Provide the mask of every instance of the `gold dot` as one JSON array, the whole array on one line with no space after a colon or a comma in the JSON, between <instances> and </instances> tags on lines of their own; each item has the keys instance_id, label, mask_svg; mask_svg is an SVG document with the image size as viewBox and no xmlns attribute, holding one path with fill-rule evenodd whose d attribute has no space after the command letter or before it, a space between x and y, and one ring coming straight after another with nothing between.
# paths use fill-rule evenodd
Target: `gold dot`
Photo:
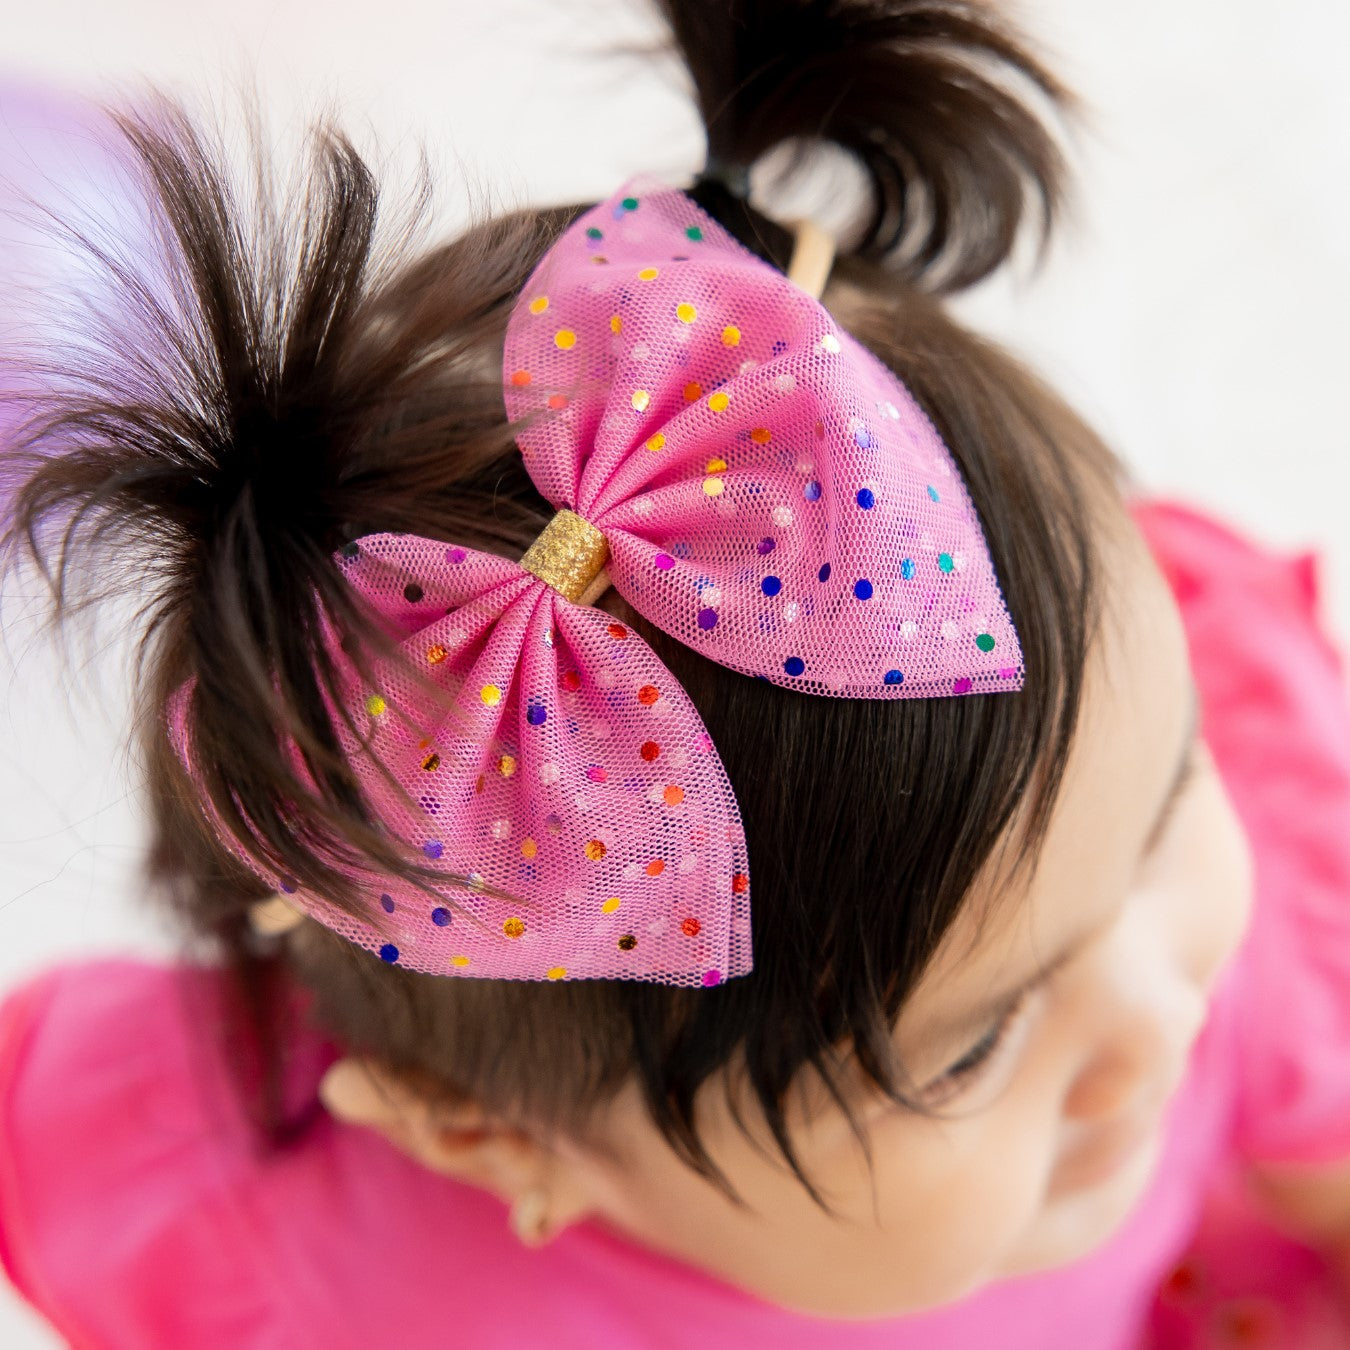
<instances>
[{"instance_id":1,"label":"gold dot","mask_svg":"<svg viewBox=\"0 0 1350 1350\"><path fill-rule=\"evenodd\" d=\"M556 333L554 338L555 344L558 348L565 350L572 348L576 342L576 335L574 331L569 329L561 329Z\"/></svg>"},{"instance_id":2,"label":"gold dot","mask_svg":"<svg viewBox=\"0 0 1350 1350\"><path fill-rule=\"evenodd\" d=\"M648 281L656 279L659 274L659 270L654 267L648 267L639 271L637 274L638 279Z\"/></svg>"},{"instance_id":3,"label":"gold dot","mask_svg":"<svg viewBox=\"0 0 1350 1350\"><path fill-rule=\"evenodd\" d=\"M611 331L616 334L620 333L622 328L622 317L617 313L611 316L610 323Z\"/></svg>"},{"instance_id":4,"label":"gold dot","mask_svg":"<svg viewBox=\"0 0 1350 1350\"><path fill-rule=\"evenodd\" d=\"M508 938L516 939L523 935L525 928L524 922L519 917L511 917L506 920L503 925L503 931Z\"/></svg>"},{"instance_id":5,"label":"gold dot","mask_svg":"<svg viewBox=\"0 0 1350 1350\"><path fill-rule=\"evenodd\" d=\"M532 838L528 837L521 842L520 851L523 857L530 859L534 858L538 852L538 845Z\"/></svg>"},{"instance_id":6,"label":"gold dot","mask_svg":"<svg viewBox=\"0 0 1350 1350\"><path fill-rule=\"evenodd\" d=\"M605 844L600 839L591 839L584 845L584 851L587 858L593 861L598 861L604 858L607 852Z\"/></svg>"},{"instance_id":7,"label":"gold dot","mask_svg":"<svg viewBox=\"0 0 1350 1350\"><path fill-rule=\"evenodd\" d=\"M726 459L716 457L707 461L705 468L705 473L710 474L722 472L726 470L728 466Z\"/></svg>"},{"instance_id":8,"label":"gold dot","mask_svg":"<svg viewBox=\"0 0 1350 1350\"><path fill-rule=\"evenodd\" d=\"M683 788L677 785L672 784L665 787L663 795L665 803L672 806L681 804L684 799L684 792Z\"/></svg>"},{"instance_id":9,"label":"gold dot","mask_svg":"<svg viewBox=\"0 0 1350 1350\"><path fill-rule=\"evenodd\" d=\"M448 651L443 645L435 644L427 650L427 660L432 664L438 664L444 661L448 655Z\"/></svg>"},{"instance_id":10,"label":"gold dot","mask_svg":"<svg viewBox=\"0 0 1350 1350\"><path fill-rule=\"evenodd\" d=\"M634 390L631 399L632 408L640 412L646 410L650 402L650 395L648 391L642 389Z\"/></svg>"},{"instance_id":11,"label":"gold dot","mask_svg":"<svg viewBox=\"0 0 1350 1350\"><path fill-rule=\"evenodd\" d=\"M509 778L515 774L517 766L517 761L512 755L504 755L499 758L497 767L502 776Z\"/></svg>"},{"instance_id":12,"label":"gold dot","mask_svg":"<svg viewBox=\"0 0 1350 1350\"><path fill-rule=\"evenodd\" d=\"M611 897L604 901L601 907L602 911L607 914L615 912L620 906L621 901L619 897Z\"/></svg>"},{"instance_id":13,"label":"gold dot","mask_svg":"<svg viewBox=\"0 0 1350 1350\"><path fill-rule=\"evenodd\" d=\"M531 313L536 315L541 314L546 311L549 305L549 301L547 297L542 295L535 298L530 302L529 309Z\"/></svg>"},{"instance_id":14,"label":"gold dot","mask_svg":"<svg viewBox=\"0 0 1350 1350\"><path fill-rule=\"evenodd\" d=\"M557 966L547 970L547 978L551 980L559 980L564 978L567 973L566 968L561 966Z\"/></svg>"},{"instance_id":15,"label":"gold dot","mask_svg":"<svg viewBox=\"0 0 1350 1350\"><path fill-rule=\"evenodd\" d=\"M721 412L725 410L729 404L729 396L724 392L719 391L710 396L708 403L709 408L715 412Z\"/></svg>"},{"instance_id":16,"label":"gold dot","mask_svg":"<svg viewBox=\"0 0 1350 1350\"><path fill-rule=\"evenodd\" d=\"M373 716L381 716L385 711L387 706L384 698L377 694L372 694L367 698L365 706L368 713Z\"/></svg>"},{"instance_id":17,"label":"gold dot","mask_svg":"<svg viewBox=\"0 0 1350 1350\"><path fill-rule=\"evenodd\" d=\"M758 444L767 444L771 439L771 432L768 428L762 427L756 427L751 432L751 437L752 441Z\"/></svg>"},{"instance_id":18,"label":"gold dot","mask_svg":"<svg viewBox=\"0 0 1350 1350\"><path fill-rule=\"evenodd\" d=\"M713 497L721 495L723 493L725 485L723 479L716 477L707 477L703 483L703 489L706 495Z\"/></svg>"},{"instance_id":19,"label":"gold dot","mask_svg":"<svg viewBox=\"0 0 1350 1350\"><path fill-rule=\"evenodd\" d=\"M664 434L658 432L647 439L646 448L651 451L658 451L662 449L665 443L665 439Z\"/></svg>"},{"instance_id":20,"label":"gold dot","mask_svg":"<svg viewBox=\"0 0 1350 1350\"><path fill-rule=\"evenodd\" d=\"M466 955L452 955L450 959L451 964L458 967L468 966L470 963L470 958Z\"/></svg>"},{"instance_id":21,"label":"gold dot","mask_svg":"<svg viewBox=\"0 0 1350 1350\"><path fill-rule=\"evenodd\" d=\"M483 703L488 706L496 706L501 700L502 694L500 688L492 684L483 685L480 691L480 696Z\"/></svg>"},{"instance_id":22,"label":"gold dot","mask_svg":"<svg viewBox=\"0 0 1350 1350\"><path fill-rule=\"evenodd\" d=\"M741 331L736 325L728 325L722 330L721 339L724 345L731 347L739 345L741 338Z\"/></svg>"},{"instance_id":23,"label":"gold dot","mask_svg":"<svg viewBox=\"0 0 1350 1350\"><path fill-rule=\"evenodd\" d=\"M683 302L677 305L676 310L677 317L682 323L691 324L695 321L697 314L696 307L692 304L687 302Z\"/></svg>"},{"instance_id":24,"label":"gold dot","mask_svg":"<svg viewBox=\"0 0 1350 1350\"><path fill-rule=\"evenodd\" d=\"M702 386L697 382L690 382L684 387L683 394L685 401L690 402L696 401L702 396Z\"/></svg>"}]
</instances>

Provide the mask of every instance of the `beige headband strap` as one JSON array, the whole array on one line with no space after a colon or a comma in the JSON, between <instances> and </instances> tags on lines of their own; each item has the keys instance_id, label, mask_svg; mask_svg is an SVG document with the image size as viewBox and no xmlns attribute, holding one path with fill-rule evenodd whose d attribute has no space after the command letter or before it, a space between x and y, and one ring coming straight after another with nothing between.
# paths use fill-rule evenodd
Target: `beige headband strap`
<instances>
[{"instance_id":1,"label":"beige headband strap","mask_svg":"<svg viewBox=\"0 0 1350 1350\"><path fill-rule=\"evenodd\" d=\"M793 224L795 239L794 249L787 273L787 278L805 292L818 299L830 274L836 251L834 238L811 219L803 219Z\"/></svg>"}]
</instances>

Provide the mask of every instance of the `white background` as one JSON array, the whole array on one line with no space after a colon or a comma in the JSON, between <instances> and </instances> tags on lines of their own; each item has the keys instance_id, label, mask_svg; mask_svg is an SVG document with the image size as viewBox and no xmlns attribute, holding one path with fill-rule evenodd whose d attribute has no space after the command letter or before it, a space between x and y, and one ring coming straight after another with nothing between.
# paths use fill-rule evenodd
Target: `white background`
<instances>
[{"instance_id":1,"label":"white background","mask_svg":"<svg viewBox=\"0 0 1350 1350\"><path fill-rule=\"evenodd\" d=\"M1028 355L1105 433L1155 490L1196 499L1275 544L1323 549L1330 625L1350 633L1350 536L1347 532L1346 316L1350 294L1350 82L1344 79L1350 8L1336 0L1134 0L1027 0L1018 13L1094 110L1092 128L1077 141L1079 213L1039 277L1002 278L961 304L965 315ZM636 0L387 0L372 8L341 0L233 0L214 14L177 0L46 0L42 6L0 5L0 72L106 95L148 76L232 114L232 88L256 74L284 166L313 114L330 107L394 188L408 184L416 145L429 148L444 229L462 214L465 179L487 186L505 204L599 198L633 171L651 170L683 183L701 161L700 135L677 81L658 65L600 56L606 41L651 33ZM4 597L6 661L0 667L0 991L52 962L100 951L166 951L169 940L136 905L135 866L140 838L132 768L122 752L124 650L111 623L97 636L79 631L63 656L33 637L27 598ZM57 1343L0 1286L0 1345L17 1350Z\"/></svg>"}]
</instances>

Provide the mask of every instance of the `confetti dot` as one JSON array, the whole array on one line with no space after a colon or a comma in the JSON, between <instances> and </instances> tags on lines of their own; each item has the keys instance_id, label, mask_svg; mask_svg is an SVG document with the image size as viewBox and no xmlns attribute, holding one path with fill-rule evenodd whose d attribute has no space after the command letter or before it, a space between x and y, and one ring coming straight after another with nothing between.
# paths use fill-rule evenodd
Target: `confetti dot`
<instances>
[{"instance_id":1,"label":"confetti dot","mask_svg":"<svg viewBox=\"0 0 1350 1350\"><path fill-rule=\"evenodd\" d=\"M941 500L936 489L931 485L927 485L927 492L932 501L937 502Z\"/></svg>"},{"instance_id":2,"label":"confetti dot","mask_svg":"<svg viewBox=\"0 0 1350 1350\"><path fill-rule=\"evenodd\" d=\"M373 716L380 716L385 712L387 705L383 697L379 695L372 695L367 698L365 706L368 713Z\"/></svg>"},{"instance_id":3,"label":"confetti dot","mask_svg":"<svg viewBox=\"0 0 1350 1350\"><path fill-rule=\"evenodd\" d=\"M712 987L718 985L722 982L722 977L720 971L713 969L706 970L702 977L702 984L706 987Z\"/></svg>"},{"instance_id":4,"label":"confetti dot","mask_svg":"<svg viewBox=\"0 0 1350 1350\"><path fill-rule=\"evenodd\" d=\"M621 901L620 897L615 896L607 899L601 905L602 912L609 914L614 913L620 907Z\"/></svg>"},{"instance_id":5,"label":"confetti dot","mask_svg":"<svg viewBox=\"0 0 1350 1350\"><path fill-rule=\"evenodd\" d=\"M550 304L547 296L538 296L531 301L529 305L529 309L531 313L536 315L544 313Z\"/></svg>"},{"instance_id":6,"label":"confetti dot","mask_svg":"<svg viewBox=\"0 0 1350 1350\"><path fill-rule=\"evenodd\" d=\"M433 859L438 859L442 857L443 853L443 846L440 841L430 840L423 845L423 850L426 855Z\"/></svg>"},{"instance_id":7,"label":"confetti dot","mask_svg":"<svg viewBox=\"0 0 1350 1350\"><path fill-rule=\"evenodd\" d=\"M599 228L593 227L589 227L586 231L587 238L594 240L599 240L603 238L603 233Z\"/></svg>"},{"instance_id":8,"label":"confetti dot","mask_svg":"<svg viewBox=\"0 0 1350 1350\"><path fill-rule=\"evenodd\" d=\"M699 609L697 617L697 621L699 628L706 631L711 629L718 623L718 615L716 610L707 607Z\"/></svg>"},{"instance_id":9,"label":"confetti dot","mask_svg":"<svg viewBox=\"0 0 1350 1350\"><path fill-rule=\"evenodd\" d=\"M763 445L769 443L772 437L771 429L763 427L758 427L751 430L750 437L754 443Z\"/></svg>"},{"instance_id":10,"label":"confetti dot","mask_svg":"<svg viewBox=\"0 0 1350 1350\"><path fill-rule=\"evenodd\" d=\"M822 486L819 481L812 479L807 482L803 488L803 495L806 500L813 502L818 500L822 494Z\"/></svg>"},{"instance_id":11,"label":"confetti dot","mask_svg":"<svg viewBox=\"0 0 1350 1350\"><path fill-rule=\"evenodd\" d=\"M629 635L626 627L618 623L610 623L607 628L608 635L613 639L618 640L626 639Z\"/></svg>"},{"instance_id":12,"label":"confetti dot","mask_svg":"<svg viewBox=\"0 0 1350 1350\"><path fill-rule=\"evenodd\" d=\"M900 684L903 680L903 673L897 669L893 669L886 672L884 678L884 683L888 685Z\"/></svg>"},{"instance_id":13,"label":"confetti dot","mask_svg":"<svg viewBox=\"0 0 1350 1350\"><path fill-rule=\"evenodd\" d=\"M546 973L549 980L560 980L566 977L567 972L565 967L557 966L549 969Z\"/></svg>"},{"instance_id":14,"label":"confetti dot","mask_svg":"<svg viewBox=\"0 0 1350 1350\"><path fill-rule=\"evenodd\" d=\"M819 569L818 576L818 580L822 583L827 582L831 574L831 564L827 562Z\"/></svg>"},{"instance_id":15,"label":"confetti dot","mask_svg":"<svg viewBox=\"0 0 1350 1350\"><path fill-rule=\"evenodd\" d=\"M873 443L870 432L864 427L857 427L853 433L855 442L859 447L865 449L870 447Z\"/></svg>"},{"instance_id":16,"label":"confetti dot","mask_svg":"<svg viewBox=\"0 0 1350 1350\"><path fill-rule=\"evenodd\" d=\"M686 237L695 242L701 242L704 236L701 228L697 225L692 225L687 227L685 231Z\"/></svg>"},{"instance_id":17,"label":"confetti dot","mask_svg":"<svg viewBox=\"0 0 1350 1350\"><path fill-rule=\"evenodd\" d=\"M622 317L617 313L612 315L609 322L612 333L619 334L622 329Z\"/></svg>"},{"instance_id":18,"label":"confetti dot","mask_svg":"<svg viewBox=\"0 0 1350 1350\"><path fill-rule=\"evenodd\" d=\"M793 391L796 387L797 382L795 376L789 373L784 373L775 377L775 386L781 393L788 393Z\"/></svg>"},{"instance_id":19,"label":"confetti dot","mask_svg":"<svg viewBox=\"0 0 1350 1350\"><path fill-rule=\"evenodd\" d=\"M465 560L466 552L463 548L451 548L446 551L446 561L451 564L460 564Z\"/></svg>"},{"instance_id":20,"label":"confetti dot","mask_svg":"<svg viewBox=\"0 0 1350 1350\"><path fill-rule=\"evenodd\" d=\"M502 755L498 760L497 765L497 769L502 776L508 778L515 774L517 767L517 761L515 757L510 755Z\"/></svg>"},{"instance_id":21,"label":"confetti dot","mask_svg":"<svg viewBox=\"0 0 1350 1350\"><path fill-rule=\"evenodd\" d=\"M761 582L761 588L763 593L767 596L773 596L778 594L781 589L781 579L776 576L766 576Z\"/></svg>"},{"instance_id":22,"label":"confetti dot","mask_svg":"<svg viewBox=\"0 0 1350 1350\"><path fill-rule=\"evenodd\" d=\"M692 937L697 936L701 930L701 922L696 918L691 916L685 918L680 925L682 933L687 936Z\"/></svg>"},{"instance_id":23,"label":"confetti dot","mask_svg":"<svg viewBox=\"0 0 1350 1350\"><path fill-rule=\"evenodd\" d=\"M382 894L380 898L382 908L388 913L393 913L396 907L393 898L387 894Z\"/></svg>"},{"instance_id":24,"label":"confetti dot","mask_svg":"<svg viewBox=\"0 0 1350 1350\"><path fill-rule=\"evenodd\" d=\"M696 308L692 303L682 302L676 306L676 315L680 322L687 324L692 324L695 320L697 316L697 312Z\"/></svg>"},{"instance_id":25,"label":"confetti dot","mask_svg":"<svg viewBox=\"0 0 1350 1350\"><path fill-rule=\"evenodd\" d=\"M658 432L649 437L646 442L646 448L650 451L656 452L662 449L666 443L666 439L663 433Z\"/></svg>"},{"instance_id":26,"label":"confetti dot","mask_svg":"<svg viewBox=\"0 0 1350 1350\"><path fill-rule=\"evenodd\" d=\"M725 484L723 480L717 477L709 477L704 479L702 486L705 494L710 497L716 497L721 495L725 489Z\"/></svg>"},{"instance_id":27,"label":"confetti dot","mask_svg":"<svg viewBox=\"0 0 1350 1350\"><path fill-rule=\"evenodd\" d=\"M545 785L554 785L560 780L560 767L556 762L548 761L541 765L539 769L539 779Z\"/></svg>"},{"instance_id":28,"label":"confetti dot","mask_svg":"<svg viewBox=\"0 0 1350 1350\"><path fill-rule=\"evenodd\" d=\"M771 537L765 537L760 540L757 546L757 552L760 556L764 556L773 551L776 545L776 541Z\"/></svg>"},{"instance_id":29,"label":"confetti dot","mask_svg":"<svg viewBox=\"0 0 1350 1350\"><path fill-rule=\"evenodd\" d=\"M652 267L648 267L640 270L637 274L638 279L645 281L655 280L659 275L659 269Z\"/></svg>"},{"instance_id":30,"label":"confetti dot","mask_svg":"<svg viewBox=\"0 0 1350 1350\"><path fill-rule=\"evenodd\" d=\"M547 720L547 712L544 706L538 703L532 703L527 710L527 722L531 725L541 725Z\"/></svg>"},{"instance_id":31,"label":"confetti dot","mask_svg":"<svg viewBox=\"0 0 1350 1350\"><path fill-rule=\"evenodd\" d=\"M650 393L642 388L634 391L631 398L631 404L634 409L640 412L646 410L650 403Z\"/></svg>"},{"instance_id":32,"label":"confetti dot","mask_svg":"<svg viewBox=\"0 0 1350 1350\"><path fill-rule=\"evenodd\" d=\"M804 672L805 664L802 658L796 656L787 658L784 662L784 669L787 674L794 677L799 676Z\"/></svg>"},{"instance_id":33,"label":"confetti dot","mask_svg":"<svg viewBox=\"0 0 1350 1350\"><path fill-rule=\"evenodd\" d=\"M663 793L663 798L666 805L674 806L682 803L685 795L683 788L678 785L671 784L665 787Z\"/></svg>"},{"instance_id":34,"label":"confetti dot","mask_svg":"<svg viewBox=\"0 0 1350 1350\"><path fill-rule=\"evenodd\" d=\"M447 649L442 644L436 644L429 648L426 653L429 663L434 664L438 664L444 661L448 655Z\"/></svg>"},{"instance_id":35,"label":"confetti dot","mask_svg":"<svg viewBox=\"0 0 1350 1350\"><path fill-rule=\"evenodd\" d=\"M480 690L480 698L484 705L495 706L501 702L502 690L494 684L486 684Z\"/></svg>"},{"instance_id":36,"label":"confetti dot","mask_svg":"<svg viewBox=\"0 0 1350 1350\"><path fill-rule=\"evenodd\" d=\"M617 945L621 950L628 951L634 949L637 944L637 940L635 936L631 934L626 934L618 938Z\"/></svg>"},{"instance_id":37,"label":"confetti dot","mask_svg":"<svg viewBox=\"0 0 1350 1350\"><path fill-rule=\"evenodd\" d=\"M950 573L953 569L953 560L950 554L943 552L938 555L938 565L941 571L945 573Z\"/></svg>"},{"instance_id":38,"label":"confetti dot","mask_svg":"<svg viewBox=\"0 0 1350 1350\"><path fill-rule=\"evenodd\" d=\"M749 882L749 878L744 874L738 873L733 876L731 889L734 894L743 894L748 890Z\"/></svg>"},{"instance_id":39,"label":"confetti dot","mask_svg":"<svg viewBox=\"0 0 1350 1350\"><path fill-rule=\"evenodd\" d=\"M865 600L870 599L873 594L873 587L871 582L865 578L859 580L854 584L853 591L855 597L861 600Z\"/></svg>"},{"instance_id":40,"label":"confetti dot","mask_svg":"<svg viewBox=\"0 0 1350 1350\"><path fill-rule=\"evenodd\" d=\"M778 506L773 509L771 516L773 523L781 528L790 527L794 521L794 514L790 508L785 506Z\"/></svg>"},{"instance_id":41,"label":"confetti dot","mask_svg":"<svg viewBox=\"0 0 1350 1350\"><path fill-rule=\"evenodd\" d=\"M531 837L527 837L521 841L520 850L521 855L527 859L533 859L538 854L538 846L535 840Z\"/></svg>"},{"instance_id":42,"label":"confetti dot","mask_svg":"<svg viewBox=\"0 0 1350 1350\"><path fill-rule=\"evenodd\" d=\"M865 510L869 510L875 505L875 498L873 493L870 489L864 488L858 491L856 498L858 506Z\"/></svg>"},{"instance_id":43,"label":"confetti dot","mask_svg":"<svg viewBox=\"0 0 1350 1350\"><path fill-rule=\"evenodd\" d=\"M639 201L636 197L630 197L622 199L622 207L627 211L634 211L638 209Z\"/></svg>"},{"instance_id":44,"label":"confetti dot","mask_svg":"<svg viewBox=\"0 0 1350 1350\"><path fill-rule=\"evenodd\" d=\"M577 338L575 331L568 329L560 329L555 333L554 338L555 345L562 350L569 350L575 346Z\"/></svg>"},{"instance_id":45,"label":"confetti dot","mask_svg":"<svg viewBox=\"0 0 1350 1350\"><path fill-rule=\"evenodd\" d=\"M987 633L980 633L975 639L977 647L984 652L988 652L994 649L996 644L993 636Z\"/></svg>"},{"instance_id":46,"label":"confetti dot","mask_svg":"<svg viewBox=\"0 0 1350 1350\"><path fill-rule=\"evenodd\" d=\"M735 325L728 325L722 330L721 339L725 346L732 347L739 345L741 338L741 330Z\"/></svg>"},{"instance_id":47,"label":"confetti dot","mask_svg":"<svg viewBox=\"0 0 1350 1350\"><path fill-rule=\"evenodd\" d=\"M388 963L392 963L397 962L400 953L398 947L392 944L383 944L379 950L379 955L382 960Z\"/></svg>"},{"instance_id":48,"label":"confetti dot","mask_svg":"<svg viewBox=\"0 0 1350 1350\"><path fill-rule=\"evenodd\" d=\"M683 396L686 402L693 402L698 400L702 394L702 386L697 382L689 382L684 387L683 392Z\"/></svg>"},{"instance_id":49,"label":"confetti dot","mask_svg":"<svg viewBox=\"0 0 1350 1350\"><path fill-rule=\"evenodd\" d=\"M668 554L663 552L655 555L654 564L658 570L671 570L674 566L674 559Z\"/></svg>"},{"instance_id":50,"label":"confetti dot","mask_svg":"<svg viewBox=\"0 0 1350 1350\"><path fill-rule=\"evenodd\" d=\"M647 762L651 762L658 758L661 753L659 744L650 740L643 743L640 748L639 753L642 759Z\"/></svg>"},{"instance_id":51,"label":"confetti dot","mask_svg":"<svg viewBox=\"0 0 1350 1350\"><path fill-rule=\"evenodd\" d=\"M450 925L452 921L452 915L449 909L439 906L432 910L430 916L432 921L437 927L444 927Z\"/></svg>"},{"instance_id":52,"label":"confetti dot","mask_svg":"<svg viewBox=\"0 0 1350 1350\"><path fill-rule=\"evenodd\" d=\"M718 391L709 397L708 402L708 407L715 412L721 412L725 410L729 404L729 397L724 391Z\"/></svg>"},{"instance_id":53,"label":"confetti dot","mask_svg":"<svg viewBox=\"0 0 1350 1350\"><path fill-rule=\"evenodd\" d=\"M840 344L836 336L832 334L827 334L822 337L820 345L826 352L833 353L838 353L840 350Z\"/></svg>"},{"instance_id":54,"label":"confetti dot","mask_svg":"<svg viewBox=\"0 0 1350 1350\"><path fill-rule=\"evenodd\" d=\"M901 574L903 579L908 580L913 579L916 569L914 562L911 558L904 558L901 564Z\"/></svg>"},{"instance_id":55,"label":"confetti dot","mask_svg":"<svg viewBox=\"0 0 1350 1350\"><path fill-rule=\"evenodd\" d=\"M650 706L656 703L660 697L660 691L655 685L647 684L640 688L637 695L639 703L645 706Z\"/></svg>"},{"instance_id":56,"label":"confetti dot","mask_svg":"<svg viewBox=\"0 0 1350 1350\"><path fill-rule=\"evenodd\" d=\"M520 918L512 916L503 923L503 932L509 938L516 939L522 936L525 931L525 924Z\"/></svg>"},{"instance_id":57,"label":"confetti dot","mask_svg":"<svg viewBox=\"0 0 1350 1350\"><path fill-rule=\"evenodd\" d=\"M953 681L953 694L959 694L969 692L972 687L973 681L969 678L960 678Z\"/></svg>"},{"instance_id":58,"label":"confetti dot","mask_svg":"<svg viewBox=\"0 0 1350 1350\"><path fill-rule=\"evenodd\" d=\"M532 376L527 370L517 370L511 374L511 382L513 386L520 387L528 386L531 382Z\"/></svg>"},{"instance_id":59,"label":"confetti dot","mask_svg":"<svg viewBox=\"0 0 1350 1350\"><path fill-rule=\"evenodd\" d=\"M466 955L458 954L450 957L451 964L458 967L464 967L470 965L470 958Z\"/></svg>"},{"instance_id":60,"label":"confetti dot","mask_svg":"<svg viewBox=\"0 0 1350 1350\"><path fill-rule=\"evenodd\" d=\"M645 871L648 876L654 877L658 876L664 871L665 865L664 861L660 859L653 859L646 864Z\"/></svg>"},{"instance_id":61,"label":"confetti dot","mask_svg":"<svg viewBox=\"0 0 1350 1350\"><path fill-rule=\"evenodd\" d=\"M547 401L547 406L554 411L567 409L569 402L566 396L559 394L550 395Z\"/></svg>"},{"instance_id":62,"label":"confetti dot","mask_svg":"<svg viewBox=\"0 0 1350 1350\"><path fill-rule=\"evenodd\" d=\"M439 754L433 752L424 758L421 764L421 768L427 772L434 772L439 768L441 761Z\"/></svg>"},{"instance_id":63,"label":"confetti dot","mask_svg":"<svg viewBox=\"0 0 1350 1350\"><path fill-rule=\"evenodd\" d=\"M584 846L585 857L593 861L603 860L608 850L602 840L596 839L590 839Z\"/></svg>"}]
</instances>

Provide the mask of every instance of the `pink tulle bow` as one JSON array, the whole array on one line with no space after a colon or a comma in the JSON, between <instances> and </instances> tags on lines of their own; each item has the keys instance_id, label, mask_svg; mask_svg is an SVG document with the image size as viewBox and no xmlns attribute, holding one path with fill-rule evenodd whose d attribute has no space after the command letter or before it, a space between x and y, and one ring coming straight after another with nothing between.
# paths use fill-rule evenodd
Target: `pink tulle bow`
<instances>
[{"instance_id":1,"label":"pink tulle bow","mask_svg":"<svg viewBox=\"0 0 1350 1350\"><path fill-rule=\"evenodd\" d=\"M550 249L524 287L508 324L504 358L505 405L532 480L555 508L572 510L604 534L611 585L650 622L720 665L806 694L852 698L938 697L1021 688L1022 655L976 515L953 459L907 389L809 296L734 240L679 190L637 179L577 219ZM751 970L750 865L735 793L697 709L645 641L599 608L575 603L513 559L411 535L370 534L335 557L351 584L407 637L372 685L351 690L350 706L408 799L392 792L360 744L343 746L388 829L464 882L446 885L442 902L399 887L372 892L369 921L356 921L278 879L295 903L360 945L420 972L515 979L624 978L706 987ZM408 673L429 672L453 709L432 711Z\"/></svg>"}]
</instances>

